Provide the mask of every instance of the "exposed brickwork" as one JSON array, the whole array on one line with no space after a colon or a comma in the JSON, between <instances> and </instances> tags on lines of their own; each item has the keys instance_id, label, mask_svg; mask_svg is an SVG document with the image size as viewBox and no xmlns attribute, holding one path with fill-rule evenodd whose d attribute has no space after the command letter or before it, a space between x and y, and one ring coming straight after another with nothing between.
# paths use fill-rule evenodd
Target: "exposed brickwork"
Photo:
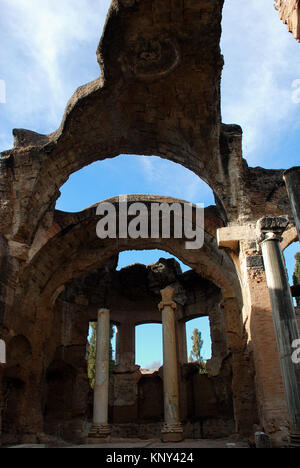
<instances>
[{"instance_id":1,"label":"exposed brickwork","mask_svg":"<svg viewBox=\"0 0 300 468\"><path fill-rule=\"evenodd\" d=\"M273 444L279 444L287 440L289 422L279 361L274 329L271 304L264 271L263 267L257 268L257 253L246 242L243 246L240 256L243 263L242 272L247 289L244 292L245 296L244 300L243 319L248 332L248 346L253 352L253 356L255 363L255 380L257 391L258 410L260 415L260 420L264 430L273 438ZM253 268L253 263L256 263L256 268ZM279 427L282 428L277 432Z\"/></svg>"},{"instance_id":2,"label":"exposed brickwork","mask_svg":"<svg viewBox=\"0 0 300 468\"><path fill-rule=\"evenodd\" d=\"M101 74L98 79L79 88L69 101L60 128L49 136L22 129L14 129L15 147L3 153L0 163L0 338L6 340L9 352L7 365L0 367L0 406L6 404L3 429L12 442L45 440L44 431L52 433L62 415L62 407L75 417L72 424L64 424L64 436L78 438L82 433L87 393L85 350L88 321L95 312L95 304L109 288L118 253L130 249L163 249L175 255L191 267L208 284L214 284L224 322L213 307L210 314L215 348L221 354L210 362L210 373L218 380L224 360L232 373L231 387L236 431L241 435L249 435L258 427L267 431L277 445L285 443L288 423L273 326L270 302L260 255L255 246L256 239L234 238L227 252L217 248L216 233L219 228L236 225L238 231L253 235L255 223L261 216L282 214L290 217L289 235L284 239L286 245L290 242L293 220L283 179L283 171L249 167L242 154L242 131L239 125L222 125L220 111L220 83L223 61L220 51L221 20L223 0L113 0L97 53ZM205 180L215 192L216 206L205 211L205 242L203 248L197 251L185 250L184 239L125 239L100 241L97 237L95 207L73 214L59 212L54 209L60 188L72 173L93 162L120 154L156 155L181 164ZM84 279L92 270L98 273L105 264L107 269L98 276L98 292L80 289ZM197 302L206 310L213 302L207 290L205 306L198 294L194 305L190 300L186 310L180 309L180 313L193 315ZM131 202L171 201L173 199L145 196L132 197ZM62 397L60 403L51 397L57 381L61 381ZM83 320L78 316L85 306L91 315ZM69 388L75 389L74 402L67 399ZM68 294L77 288L78 292L70 302ZM186 287L187 294L195 290L190 276L190 289ZM205 423L205 433L216 433ZM294 12L299 10L298 2L294 2ZM220 390L222 382L218 381L215 388ZM218 344L221 329L223 338Z\"/></svg>"}]
</instances>

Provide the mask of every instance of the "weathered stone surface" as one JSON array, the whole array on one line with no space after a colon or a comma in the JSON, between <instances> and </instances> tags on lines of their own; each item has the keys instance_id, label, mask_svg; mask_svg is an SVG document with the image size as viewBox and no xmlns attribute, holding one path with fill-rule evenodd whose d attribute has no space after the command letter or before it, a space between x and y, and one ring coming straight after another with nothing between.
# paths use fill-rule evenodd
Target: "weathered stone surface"
<instances>
[{"instance_id":1,"label":"weathered stone surface","mask_svg":"<svg viewBox=\"0 0 300 468\"><path fill-rule=\"evenodd\" d=\"M130 324L161 320L157 308L159 290L172 285L177 308L175 316L178 354L182 372L179 379L180 407L185 433L203 436L226 434L233 428L239 435L253 434L253 425L258 424L272 439L273 445L282 445L287 439L288 420L274 332L270 300L254 227L260 218L282 215L289 218L288 232L283 239L284 248L295 239L294 219L283 178L284 171L249 167L242 154L242 129L237 125L220 123L220 82L223 60L220 51L221 20L223 0L176 1L146 0L113 0L97 53L102 76L76 90L68 104L60 128L49 136L22 129L14 129L14 148L3 153L0 162L0 335L7 344L7 364L0 367L0 406L2 410L2 439L4 443L37 442L39 434L47 433L69 440L81 440L87 433L89 390L86 368L86 342L89 321L95 320L98 307L111 307L113 320L122 324L130 317ZM96 234L96 206L78 213L65 213L55 210L55 203L60 194L59 189L72 173L93 162L121 154L158 155L183 165L208 183L215 193L216 207L205 208L205 236L203 248L195 251L185 249L185 239L173 238L100 240ZM207 399L215 392L218 403L210 399L212 414L220 401L228 413L198 422L190 422L195 407L201 420L200 398L193 387L198 377L188 377L184 370L186 355L183 330L186 319L209 314L213 344L213 355L208 367ZM118 394L118 386L130 389L123 399L127 406L112 406L110 417L125 421L132 414L147 419L152 410L160 422L151 421L152 427L134 421L128 433L154 434L161 429L161 408L149 406L145 412L141 411L142 394L149 398L147 385L159 392L163 381L163 370L147 383L133 361L133 341L123 342L118 372L113 376ZM119 252L132 249L161 249L175 255L192 268L192 272L181 274L176 263L164 260L153 266L133 266L120 272L115 271ZM299 1L279 2L280 13L298 39ZM128 196L129 203L182 202L171 198L146 195ZM119 199L110 200L118 210Z\"/></svg>"},{"instance_id":2,"label":"weathered stone surface","mask_svg":"<svg viewBox=\"0 0 300 468\"><path fill-rule=\"evenodd\" d=\"M288 29L294 36L297 41L300 42L300 5L299 0L276 0L276 8L279 12L280 19L287 25Z\"/></svg>"},{"instance_id":3,"label":"weathered stone surface","mask_svg":"<svg viewBox=\"0 0 300 468\"><path fill-rule=\"evenodd\" d=\"M271 448L272 446L270 438L268 435L262 432L256 432L255 435L255 447L258 448Z\"/></svg>"}]
</instances>

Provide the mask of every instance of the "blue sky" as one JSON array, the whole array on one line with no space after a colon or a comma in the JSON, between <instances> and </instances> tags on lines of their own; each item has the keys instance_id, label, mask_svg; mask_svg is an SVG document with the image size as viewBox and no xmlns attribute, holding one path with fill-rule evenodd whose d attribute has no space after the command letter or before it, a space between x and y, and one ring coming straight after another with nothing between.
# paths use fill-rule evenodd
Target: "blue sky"
<instances>
[{"instance_id":1,"label":"blue sky","mask_svg":"<svg viewBox=\"0 0 300 468\"><path fill-rule=\"evenodd\" d=\"M111 0L0 0L0 44L0 82L6 84L6 103L0 103L0 152L13 146L12 128L25 128L44 133L50 133L59 127L67 102L77 87L99 77L99 67L96 58L96 50ZM273 7L273 0L225 0L221 48L226 61L222 77L222 118L225 123L237 123L243 127L243 154L249 165L270 168L287 168L299 164L300 83L300 47L279 19ZM108 197L126 193L148 193L172 196L207 205L214 203L210 188L188 170L174 163L155 157L121 156L113 160L109 159L92 165L73 175L61 190L62 195L57 204L57 208L68 211L77 211ZM121 254L119 266L135 262L151 263L161 256L161 251L155 254L142 252ZM293 244L286 254L290 275L293 267L293 257L300 245Z\"/></svg>"}]
</instances>

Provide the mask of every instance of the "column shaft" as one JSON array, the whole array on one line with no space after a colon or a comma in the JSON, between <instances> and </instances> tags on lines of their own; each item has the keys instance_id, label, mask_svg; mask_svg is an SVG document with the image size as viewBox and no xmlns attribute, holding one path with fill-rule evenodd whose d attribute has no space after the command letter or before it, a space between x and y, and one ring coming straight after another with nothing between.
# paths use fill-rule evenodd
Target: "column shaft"
<instances>
[{"instance_id":1,"label":"column shaft","mask_svg":"<svg viewBox=\"0 0 300 468\"><path fill-rule=\"evenodd\" d=\"M292 358L293 350L292 345L295 340L299 339L299 335L296 317L291 295L290 288L280 246L280 239L272 233L267 233L266 238L261 244L264 262L267 281L271 300L274 324L279 354L281 369L286 396L289 413L293 426L293 432L300 434L300 364L293 363Z\"/></svg>"},{"instance_id":2,"label":"column shaft","mask_svg":"<svg viewBox=\"0 0 300 468\"><path fill-rule=\"evenodd\" d=\"M165 306L162 312L163 332L163 354L164 384L165 422L168 424L173 424L179 422L179 404L178 381L178 377L176 345L175 331L174 310L169 306Z\"/></svg>"},{"instance_id":3,"label":"column shaft","mask_svg":"<svg viewBox=\"0 0 300 468\"><path fill-rule=\"evenodd\" d=\"M173 300L174 290L170 286L161 291L162 297L163 299L159 306L159 307L162 312L163 334L163 372L164 394L164 426L162 432L162 440L166 442L173 441L179 441L183 439L183 433L180 421L179 408L179 394L178 371L175 324L174 310L177 306Z\"/></svg>"},{"instance_id":4,"label":"column shaft","mask_svg":"<svg viewBox=\"0 0 300 468\"><path fill-rule=\"evenodd\" d=\"M94 403L93 424L91 432L89 436L92 437L101 437L99 438L107 437L110 433L110 428L108 424L108 403L109 381L109 358L110 312L106 309L100 309L98 313L97 332L96 362L95 367Z\"/></svg>"}]
</instances>

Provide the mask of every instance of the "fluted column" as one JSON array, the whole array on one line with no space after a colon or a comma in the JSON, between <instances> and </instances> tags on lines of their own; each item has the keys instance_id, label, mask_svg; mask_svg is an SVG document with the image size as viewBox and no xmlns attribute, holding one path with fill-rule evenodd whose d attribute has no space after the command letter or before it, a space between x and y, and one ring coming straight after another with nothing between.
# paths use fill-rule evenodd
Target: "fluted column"
<instances>
[{"instance_id":1,"label":"fluted column","mask_svg":"<svg viewBox=\"0 0 300 468\"><path fill-rule=\"evenodd\" d=\"M283 217L266 217L258 221L258 230L260 234L260 243L262 251L267 282L271 299L273 318L279 354L281 370L286 396L287 404L290 417L292 423L291 436L291 445L300 446L300 364L293 361L292 357L294 350L292 346L295 340L299 340L299 333L297 325L297 321L286 270L280 246L281 236L288 224L288 220Z\"/></svg>"},{"instance_id":2,"label":"fluted column","mask_svg":"<svg viewBox=\"0 0 300 468\"><path fill-rule=\"evenodd\" d=\"M98 313L97 330L96 362L95 367L94 403L93 424L89 436L89 438L99 439L108 438L111 432L111 428L108 424L108 403L109 381L109 353L110 331L110 311L107 309L100 309Z\"/></svg>"},{"instance_id":3,"label":"fluted column","mask_svg":"<svg viewBox=\"0 0 300 468\"><path fill-rule=\"evenodd\" d=\"M176 304L173 300L174 294L174 290L171 286L161 290L162 300L158 307L162 313L163 335L163 374L164 396L164 424L162 430L162 440L166 442L183 440L183 430L180 422L179 407L178 365L176 347L175 319L174 312L176 308Z\"/></svg>"}]
</instances>

